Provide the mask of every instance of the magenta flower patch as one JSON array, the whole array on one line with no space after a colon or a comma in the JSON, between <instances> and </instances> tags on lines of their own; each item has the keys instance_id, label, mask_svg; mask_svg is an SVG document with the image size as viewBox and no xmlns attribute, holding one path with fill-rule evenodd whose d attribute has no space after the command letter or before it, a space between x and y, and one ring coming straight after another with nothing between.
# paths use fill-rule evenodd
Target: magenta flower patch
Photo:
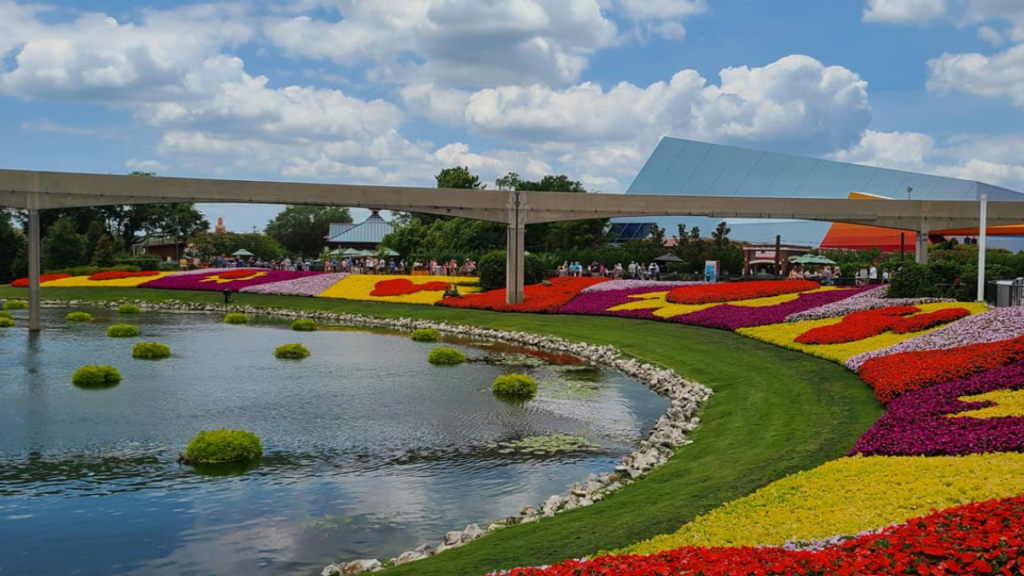
<instances>
[{"instance_id":1,"label":"magenta flower patch","mask_svg":"<svg viewBox=\"0 0 1024 576\"><path fill-rule=\"evenodd\" d=\"M204 274L198 273L176 274L159 278L141 285L142 288L178 290L222 291L228 289L238 293L244 288L266 284L320 275L318 272L308 272L254 269L252 274L236 279L220 278L220 274L239 274L239 269L214 269Z\"/></svg>"}]
</instances>

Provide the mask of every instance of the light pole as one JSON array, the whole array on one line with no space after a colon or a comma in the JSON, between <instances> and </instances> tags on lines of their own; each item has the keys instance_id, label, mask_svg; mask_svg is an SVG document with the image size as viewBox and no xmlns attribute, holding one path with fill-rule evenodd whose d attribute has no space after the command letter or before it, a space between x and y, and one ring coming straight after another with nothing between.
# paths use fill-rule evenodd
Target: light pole
<instances>
[{"instance_id":1,"label":"light pole","mask_svg":"<svg viewBox=\"0 0 1024 576\"><path fill-rule=\"evenodd\" d=\"M908 186L907 189L908 200L911 200L912 192L913 192L913 188L912 186Z\"/></svg>"}]
</instances>

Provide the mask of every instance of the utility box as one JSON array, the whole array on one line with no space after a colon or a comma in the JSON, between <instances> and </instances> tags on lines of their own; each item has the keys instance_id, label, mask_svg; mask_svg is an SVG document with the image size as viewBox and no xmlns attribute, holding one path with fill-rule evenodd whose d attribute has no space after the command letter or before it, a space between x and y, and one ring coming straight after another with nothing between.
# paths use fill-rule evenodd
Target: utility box
<instances>
[{"instance_id":1,"label":"utility box","mask_svg":"<svg viewBox=\"0 0 1024 576\"><path fill-rule=\"evenodd\" d=\"M997 286L996 303L996 307L1003 307L1024 306L1024 278L1018 278L1013 280L1003 280L995 282Z\"/></svg>"}]
</instances>

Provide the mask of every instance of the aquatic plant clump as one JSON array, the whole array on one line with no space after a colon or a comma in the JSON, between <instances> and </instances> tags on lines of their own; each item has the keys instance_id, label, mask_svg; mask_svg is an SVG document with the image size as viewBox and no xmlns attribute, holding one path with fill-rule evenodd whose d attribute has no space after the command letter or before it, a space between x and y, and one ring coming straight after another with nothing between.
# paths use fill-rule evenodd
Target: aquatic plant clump
<instances>
[{"instance_id":1,"label":"aquatic plant clump","mask_svg":"<svg viewBox=\"0 0 1024 576\"><path fill-rule=\"evenodd\" d=\"M493 381L492 389L493 393L498 396L522 398L528 398L534 396L537 391L537 384L534 378L523 374L509 374L499 376Z\"/></svg>"},{"instance_id":2,"label":"aquatic plant clump","mask_svg":"<svg viewBox=\"0 0 1024 576\"><path fill-rule=\"evenodd\" d=\"M132 304L124 304L119 306L117 310L118 314L127 315L136 315L141 313L141 309L137 306Z\"/></svg>"},{"instance_id":3,"label":"aquatic plant clump","mask_svg":"<svg viewBox=\"0 0 1024 576\"><path fill-rule=\"evenodd\" d=\"M436 348L428 355L428 360L431 364L438 365L456 365L466 362L466 357L462 352L453 348Z\"/></svg>"},{"instance_id":4,"label":"aquatic plant clump","mask_svg":"<svg viewBox=\"0 0 1024 576\"><path fill-rule=\"evenodd\" d=\"M310 319L299 319L294 321L291 325L291 330L295 331L306 332L313 332L317 330L317 324L314 320Z\"/></svg>"},{"instance_id":5,"label":"aquatic plant clump","mask_svg":"<svg viewBox=\"0 0 1024 576\"><path fill-rule=\"evenodd\" d=\"M16 300L7 300L3 305L3 309L8 311L13 310L24 310L28 309L28 303L24 301Z\"/></svg>"},{"instance_id":6,"label":"aquatic plant clump","mask_svg":"<svg viewBox=\"0 0 1024 576\"><path fill-rule=\"evenodd\" d=\"M133 348L132 353L133 358L147 360L156 360L168 358L171 354L171 348L167 345L161 343L151 342L144 342L136 344Z\"/></svg>"},{"instance_id":7,"label":"aquatic plant clump","mask_svg":"<svg viewBox=\"0 0 1024 576\"><path fill-rule=\"evenodd\" d=\"M282 345L276 348L274 354L276 358L280 359L299 360L304 359L310 356L309 350L301 344L296 343Z\"/></svg>"},{"instance_id":8,"label":"aquatic plant clump","mask_svg":"<svg viewBox=\"0 0 1024 576\"><path fill-rule=\"evenodd\" d=\"M441 334L439 330L435 329L418 329L412 332L411 338L413 341L420 342L439 342L441 339Z\"/></svg>"},{"instance_id":9,"label":"aquatic plant clump","mask_svg":"<svg viewBox=\"0 0 1024 576\"><path fill-rule=\"evenodd\" d=\"M14 317L13 316L10 312L6 311L0 311L0 318L6 318L10 319Z\"/></svg>"},{"instance_id":10,"label":"aquatic plant clump","mask_svg":"<svg viewBox=\"0 0 1024 576\"><path fill-rule=\"evenodd\" d=\"M239 325L249 324L249 318L247 314L243 313L227 313L224 318L224 322L228 324Z\"/></svg>"},{"instance_id":11,"label":"aquatic plant clump","mask_svg":"<svg viewBox=\"0 0 1024 576\"><path fill-rule=\"evenodd\" d=\"M561 453L600 451L601 446L591 442L586 437L559 434L529 437L517 440L489 443L488 447L495 448L500 454L517 454L550 455Z\"/></svg>"},{"instance_id":12,"label":"aquatic plant clump","mask_svg":"<svg viewBox=\"0 0 1024 576\"><path fill-rule=\"evenodd\" d=\"M14 327L16 324L12 318L8 317L0 316L0 328L5 328Z\"/></svg>"},{"instance_id":13,"label":"aquatic plant clump","mask_svg":"<svg viewBox=\"0 0 1024 576\"><path fill-rule=\"evenodd\" d=\"M230 462L239 462L259 460L263 454L263 448L259 437L249 431L219 429L221 430L202 431L191 440L186 449L184 461L190 464L214 464Z\"/></svg>"},{"instance_id":14,"label":"aquatic plant clump","mask_svg":"<svg viewBox=\"0 0 1024 576\"><path fill-rule=\"evenodd\" d=\"M91 314L84 312L72 312L65 315L65 320L69 322L90 322L94 319Z\"/></svg>"},{"instance_id":15,"label":"aquatic plant clump","mask_svg":"<svg viewBox=\"0 0 1024 576\"><path fill-rule=\"evenodd\" d=\"M78 369L72 377L72 383L79 386L88 387L98 387L114 385L120 382L122 378L118 370L112 366L106 365L87 365Z\"/></svg>"},{"instance_id":16,"label":"aquatic plant clump","mask_svg":"<svg viewBox=\"0 0 1024 576\"><path fill-rule=\"evenodd\" d=\"M107 337L118 338L127 338L139 336L140 332L139 328L133 325L124 324L108 326L107 333Z\"/></svg>"}]
</instances>

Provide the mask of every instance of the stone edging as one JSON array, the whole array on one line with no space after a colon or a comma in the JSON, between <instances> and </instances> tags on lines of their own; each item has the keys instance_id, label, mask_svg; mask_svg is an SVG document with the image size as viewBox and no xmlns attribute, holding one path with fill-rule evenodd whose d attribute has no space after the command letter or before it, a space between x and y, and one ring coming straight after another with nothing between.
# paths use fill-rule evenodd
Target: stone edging
<instances>
[{"instance_id":1,"label":"stone edging","mask_svg":"<svg viewBox=\"0 0 1024 576\"><path fill-rule=\"evenodd\" d=\"M288 318L307 318L346 325L392 329L404 331L431 328L449 334L522 345L549 352L570 354L595 364L617 370L638 381L671 401L671 406L656 423L649 437L641 442L637 450L623 458L613 472L589 476L585 482L575 482L567 495L552 495L539 507L525 506L519 516L490 524L486 530L473 523L460 531L450 531L436 548L426 544L383 562L373 559L331 564L322 569L323 576L357 574L380 571L386 567L422 559L465 544L509 525L535 522L562 512L593 505L669 460L677 448L692 443L685 435L699 426L699 411L714 392L702 384L687 380L670 370L622 356L613 346L601 346L572 342L557 337L403 318L393 319L327 312L176 302L46 300L43 304L48 307L92 307L115 308L124 303L136 304L143 310L185 313L221 313L232 312Z\"/></svg>"}]
</instances>

